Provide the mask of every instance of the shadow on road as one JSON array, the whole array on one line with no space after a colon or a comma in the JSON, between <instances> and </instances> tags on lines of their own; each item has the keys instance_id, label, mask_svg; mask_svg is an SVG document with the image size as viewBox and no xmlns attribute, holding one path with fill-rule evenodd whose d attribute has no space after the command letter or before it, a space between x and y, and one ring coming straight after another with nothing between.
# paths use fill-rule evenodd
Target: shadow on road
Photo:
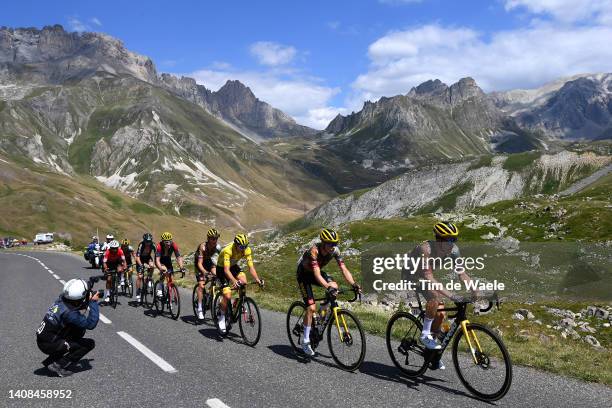
<instances>
[{"instance_id":1,"label":"shadow on road","mask_svg":"<svg viewBox=\"0 0 612 408\"><path fill-rule=\"evenodd\" d=\"M216 328L205 328L198 330L199 333L208 338L212 339L222 343L223 339L219 334Z\"/></svg>"},{"instance_id":2,"label":"shadow on road","mask_svg":"<svg viewBox=\"0 0 612 408\"><path fill-rule=\"evenodd\" d=\"M181 316L180 319L184 322L189 324L196 325L204 323L203 321L199 321L195 316L191 315L189 316Z\"/></svg>"},{"instance_id":3,"label":"shadow on road","mask_svg":"<svg viewBox=\"0 0 612 408\"><path fill-rule=\"evenodd\" d=\"M144 310L143 314L146 316L155 318L156 317L159 315L155 309L146 309L148 310Z\"/></svg>"},{"instance_id":4,"label":"shadow on road","mask_svg":"<svg viewBox=\"0 0 612 408\"><path fill-rule=\"evenodd\" d=\"M81 372L90 370L94 367L89 363L95 359L82 359L77 363L70 366L69 370L76 374ZM34 370L33 374L40 376L53 377L57 377L57 375L45 367L42 367Z\"/></svg>"}]
</instances>

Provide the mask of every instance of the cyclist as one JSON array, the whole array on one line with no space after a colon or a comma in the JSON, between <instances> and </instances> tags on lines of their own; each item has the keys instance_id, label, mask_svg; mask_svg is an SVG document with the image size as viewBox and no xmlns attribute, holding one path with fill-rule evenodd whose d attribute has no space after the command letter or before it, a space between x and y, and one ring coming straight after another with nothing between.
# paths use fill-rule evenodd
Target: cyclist
<instances>
[{"instance_id":1,"label":"cyclist","mask_svg":"<svg viewBox=\"0 0 612 408\"><path fill-rule=\"evenodd\" d=\"M302 255L298 261L297 270L297 279L299 288L306 306L306 312L304 318L304 339L302 344L303 352L309 356L314 356L315 353L310 344L310 333L312 325L313 316L316 310L316 306L312 289L313 284L324 288L328 291L330 295L334 296L338 289L338 285L327 273L321 270L333 259L335 259L346 281L356 290L361 292L361 288L355 281L345 264L338 248L339 236L337 232L332 229L323 228L319 234L320 242L312 246Z\"/></svg>"},{"instance_id":2,"label":"cyclist","mask_svg":"<svg viewBox=\"0 0 612 408\"><path fill-rule=\"evenodd\" d=\"M92 242L89 244L87 249L89 253L93 253L94 250L99 249L99 241L97 236L92 236Z\"/></svg>"},{"instance_id":3,"label":"cyclist","mask_svg":"<svg viewBox=\"0 0 612 408\"><path fill-rule=\"evenodd\" d=\"M144 276L144 269L147 268L148 278L152 280L152 273L155 266L155 254L156 250L155 245L153 242L153 237L151 233L143 233L143 239L139 244L135 256L137 272L137 282L136 280L137 293L136 300L140 302L141 296L141 289Z\"/></svg>"},{"instance_id":4,"label":"cyclist","mask_svg":"<svg viewBox=\"0 0 612 408\"><path fill-rule=\"evenodd\" d=\"M450 222L439 222L434 225L433 229L435 240L426 241L418 245L412 252L411 257L420 257L431 262L419 262L419 268L415 273L415 278L433 283L439 282L433 277L435 262L430 261L439 258L443 260L450 257L454 261L460 257L459 249L456 243L459 233L457 226ZM441 325L445 317L445 313L437 310L445 308L440 296L444 296L454 301L461 301L462 298L444 289L438 290L423 290L419 284L417 292L423 295L427 302L422 333L420 339L421 343L428 349L437 350L441 347L434 337L439 337ZM471 279L462 268L461 271L455 270L460 279L465 282L470 282ZM431 362L431 369L445 369L444 363L437 359ZM478 294L474 290L473 295Z\"/></svg>"},{"instance_id":5,"label":"cyclist","mask_svg":"<svg viewBox=\"0 0 612 408\"><path fill-rule=\"evenodd\" d=\"M221 302L221 306L218 317L218 326L221 331L225 333L226 327L225 315L227 311L227 302L231 300L231 292L231 288L237 288L247 283L246 275L242 271L238 263L241 259L245 259L250 273L259 285L263 285L263 281L259 279L253 262L251 249L249 245L248 237L244 234L237 234L232 242L223 248L220 253L217 262L217 268L224 272L216 274L223 287L222 291L223 295Z\"/></svg>"},{"instance_id":6,"label":"cyclist","mask_svg":"<svg viewBox=\"0 0 612 408\"><path fill-rule=\"evenodd\" d=\"M126 270L128 275L132 274L131 273L131 268L133 265L134 250L130 243L129 239L124 238L121 243L121 248L124 254L126 261L127 268ZM124 274L121 274L120 286L125 286L125 278ZM128 278L129 280L129 275Z\"/></svg>"},{"instance_id":7,"label":"cyclist","mask_svg":"<svg viewBox=\"0 0 612 408\"><path fill-rule=\"evenodd\" d=\"M108 273L109 270L116 270L118 275L121 275L127 266L125 257L118 241L113 240L108 244L108 249L104 252L103 263L103 269L106 276L105 303L110 302L110 290L112 286L112 279L111 274Z\"/></svg>"},{"instance_id":8,"label":"cyclist","mask_svg":"<svg viewBox=\"0 0 612 408\"><path fill-rule=\"evenodd\" d=\"M212 228L207 231L207 241L201 243L196 250L194 254L194 266L196 277L198 284L197 294L198 298L197 314L199 319L204 319L204 316L202 308L202 301L204 288L207 280L206 276L208 272L216 277L216 265L221 248L221 247L218 243L219 233L216 229Z\"/></svg>"},{"instance_id":9,"label":"cyclist","mask_svg":"<svg viewBox=\"0 0 612 408\"><path fill-rule=\"evenodd\" d=\"M164 273L168 273L172 274L174 270L172 263L172 254L174 254L177 262L180 269L183 270L183 259L177 245L173 240L173 235L169 232L164 232L161 236L161 242L158 243L156 247L155 260L156 267L160 270L160 286L163 282L165 277ZM157 288L157 296L161 298L163 294L161 287Z\"/></svg>"}]
</instances>

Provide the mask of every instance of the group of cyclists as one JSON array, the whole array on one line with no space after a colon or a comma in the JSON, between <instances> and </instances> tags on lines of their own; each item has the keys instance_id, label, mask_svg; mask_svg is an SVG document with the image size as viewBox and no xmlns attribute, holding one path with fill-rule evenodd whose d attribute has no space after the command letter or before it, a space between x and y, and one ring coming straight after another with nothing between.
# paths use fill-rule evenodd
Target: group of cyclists
<instances>
[{"instance_id":1,"label":"group of cyclists","mask_svg":"<svg viewBox=\"0 0 612 408\"><path fill-rule=\"evenodd\" d=\"M206 283L211 279L217 279L222 289L221 306L217 317L219 330L224 331L227 303L231 298L231 290L247 284L247 277L238 263L244 259L249 271L255 282L262 286L264 281L259 278L253 261L252 252L247 234L236 234L232 242L222 247L219 243L220 233L214 228L207 230L206 241L199 244L194 254L194 268L197 284L197 319L204 319L203 300ZM136 300L140 301L145 274L150 280L155 269L160 270L160 282L166 275L174 272L172 261L173 254L181 271L185 271L183 257L170 232L162 232L160 241L156 244L151 233L146 232L135 252L127 238L119 243L112 234L108 234L101 248L103 254L102 268L107 275L104 301L109 302L111 286L110 270L115 270L120 280L119 286L125 285L125 274L135 262L137 275L136 284ZM334 259L346 282L358 293L362 291L344 262L339 248L340 238L338 232L329 228L323 228L319 234L319 241L307 249L298 259L296 275L297 285L306 306L303 323L304 332L302 350L307 356L314 356L315 352L310 344L310 333L316 308L312 285L324 288L328 296L335 297L338 291L338 284L322 269ZM453 294L445 290L428 290L420 292L426 299L426 312L420 341L427 349L440 350L438 339L445 313L437 311L443 308L442 296L457 300ZM433 228L435 239L423 242L413 250L411 256L424 257L460 257L456 243L459 231L456 225L450 222L437 222ZM416 271L416 277L436 282L432 265L424 265L422 270ZM431 369L445 369L442 361L435 361ZM469 276L463 271L459 278L469 281ZM99 244L95 235L90 246ZM161 289L156 287L157 295L161 297Z\"/></svg>"}]
</instances>

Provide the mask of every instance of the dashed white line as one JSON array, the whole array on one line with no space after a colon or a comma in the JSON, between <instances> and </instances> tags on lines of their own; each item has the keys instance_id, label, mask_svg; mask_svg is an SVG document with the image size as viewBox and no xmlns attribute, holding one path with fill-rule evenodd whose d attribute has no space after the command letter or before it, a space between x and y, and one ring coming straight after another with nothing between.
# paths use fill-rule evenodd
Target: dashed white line
<instances>
[{"instance_id":1,"label":"dashed white line","mask_svg":"<svg viewBox=\"0 0 612 408\"><path fill-rule=\"evenodd\" d=\"M65 285L66 282L64 280L60 279L59 282L64 285Z\"/></svg>"},{"instance_id":2,"label":"dashed white line","mask_svg":"<svg viewBox=\"0 0 612 408\"><path fill-rule=\"evenodd\" d=\"M113 322L105 316L103 314L99 313L99 318L103 323L107 324L111 324Z\"/></svg>"},{"instance_id":3,"label":"dashed white line","mask_svg":"<svg viewBox=\"0 0 612 408\"><path fill-rule=\"evenodd\" d=\"M53 277L58 280L62 279L58 276L59 275L54 274L53 273Z\"/></svg>"},{"instance_id":4,"label":"dashed white line","mask_svg":"<svg viewBox=\"0 0 612 408\"><path fill-rule=\"evenodd\" d=\"M125 340L129 343L158 366L164 371L170 373L174 373L178 371L172 366L151 350L127 333L122 331L116 332Z\"/></svg>"},{"instance_id":5,"label":"dashed white line","mask_svg":"<svg viewBox=\"0 0 612 408\"><path fill-rule=\"evenodd\" d=\"M216 398L212 398L207 400L206 403L210 408L230 408L229 406L225 404L220 400Z\"/></svg>"}]
</instances>

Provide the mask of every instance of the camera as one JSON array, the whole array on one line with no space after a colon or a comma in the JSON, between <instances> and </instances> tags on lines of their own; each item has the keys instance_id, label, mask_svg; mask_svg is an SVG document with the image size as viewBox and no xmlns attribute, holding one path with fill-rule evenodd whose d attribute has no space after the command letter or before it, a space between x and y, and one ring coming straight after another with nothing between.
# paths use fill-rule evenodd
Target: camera
<instances>
[{"instance_id":1,"label":"camera","mask_svg":"<svg viewBox=\"0 0 612 408\"><path fill-rule=\"evenodd\" d=\"M88 291L87 299L89 299L97 293L100 298L104 296L104 290L102 289L98 290L94 290L93 288L94 284L104 277L103 275L99 276L93 276L89 278L87 283Z\"/></svg>"}]
</instances>

